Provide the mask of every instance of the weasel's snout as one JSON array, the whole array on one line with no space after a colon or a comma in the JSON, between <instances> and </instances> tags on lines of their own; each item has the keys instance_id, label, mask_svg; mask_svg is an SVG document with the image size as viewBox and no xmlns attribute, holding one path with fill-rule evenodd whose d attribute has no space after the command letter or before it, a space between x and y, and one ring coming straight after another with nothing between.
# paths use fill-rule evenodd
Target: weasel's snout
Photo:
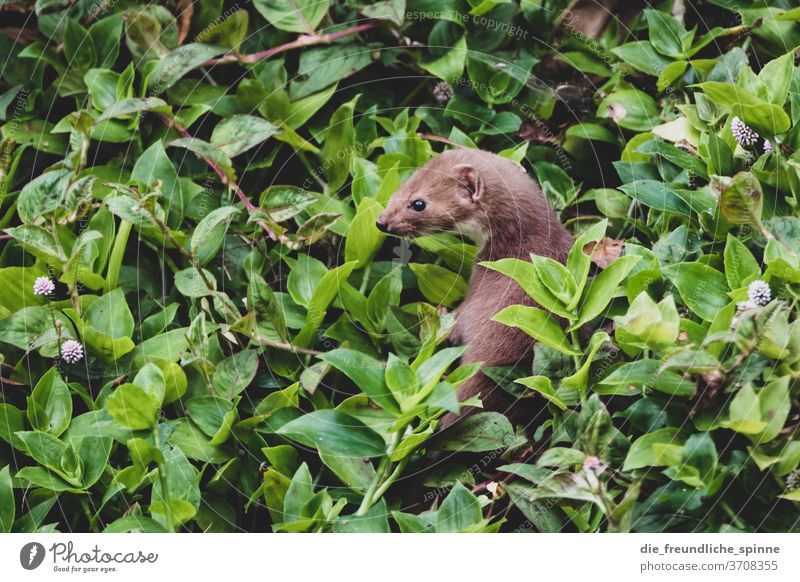
<instances>
[{"instance_id":1,"label":"weasel's snout","mask_svg":"<svg viewBox=\"0 0 800 582\"><path fill-rule=\"evenodd\" d=\"M379 219L378 219L375 224L377 229L381 231L382 232L387 233L389 232L389 228L387 223L383 222Z\"/></svg>"}]
</instances>

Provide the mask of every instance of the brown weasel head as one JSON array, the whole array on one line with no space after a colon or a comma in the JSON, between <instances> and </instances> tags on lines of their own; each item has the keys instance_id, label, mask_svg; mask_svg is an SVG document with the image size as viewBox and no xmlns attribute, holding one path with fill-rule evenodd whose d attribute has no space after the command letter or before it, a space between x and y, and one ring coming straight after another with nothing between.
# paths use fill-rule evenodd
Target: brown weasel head
<instances>
[{"instance_id":1,"label":"brown weasel head","mask_svg":"<svg viewBox=\"0 0 800 582\"><path fill-rule=\"evenodd\" d=\"M376 225L379 230L398 236L419 236L438 232L457 231L472 222L480 212L485 185L477 167L458 152L446 152L434 158L416 172L394 193L385 210L378 218Z\"/></svg>"}]
</instances>

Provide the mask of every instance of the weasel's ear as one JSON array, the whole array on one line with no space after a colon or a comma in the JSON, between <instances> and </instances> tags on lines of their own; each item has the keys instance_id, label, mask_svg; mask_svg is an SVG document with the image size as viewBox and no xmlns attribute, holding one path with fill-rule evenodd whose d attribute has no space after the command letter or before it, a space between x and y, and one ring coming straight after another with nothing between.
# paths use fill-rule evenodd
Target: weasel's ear
<instances>
[{"instance_id":1,"label":"weasel's ear","mask_svg":"<svg viewBox=\"0 0 800 582\"><path fill-rule=\"evenodd\" d=\"M469 193L470 199L474 202L479 200L483 194L484 187L483 182L476 168L467 164L459 164L453 167L453 176L466 188Z\"/></svg>"}]
</instances>

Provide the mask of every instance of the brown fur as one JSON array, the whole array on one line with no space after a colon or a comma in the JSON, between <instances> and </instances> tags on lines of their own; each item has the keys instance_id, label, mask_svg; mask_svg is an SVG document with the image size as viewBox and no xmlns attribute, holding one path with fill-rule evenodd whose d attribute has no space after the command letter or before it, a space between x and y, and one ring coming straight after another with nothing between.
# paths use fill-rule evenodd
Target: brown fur
<instances>
[{"instance_id":1,"label":"brown fur","mask_svg":"<svg viewBox=\"0 0 800 582\"><path fill-rule=\"evenodd\" d=\"M465 232L479 244L478 262L513 257L529 260L531 253L565 261L573 239L560 222L536 183L518 164L485 151L473 149L459 149L446 152L434 158L418 171L393 195L385 211L378 219L379 226L391 234L410 237L444 231ZM485 366L509 365L531 358L533 341L525 332L490 320L495 313L512 304L536 305L532 300L511 278L476 264L464 300L456 312L456 323L451 338L454 342L469 344L461 363L483 361ZM512 398L480 372L461 386L458 393L461 401L480 393L485 409L500 411L519 421L521 411ZM421 213L409 206L419 198L428 204ZM449 426L458 417L445 417L441 426Z\"/></svg>"}]
</instances>

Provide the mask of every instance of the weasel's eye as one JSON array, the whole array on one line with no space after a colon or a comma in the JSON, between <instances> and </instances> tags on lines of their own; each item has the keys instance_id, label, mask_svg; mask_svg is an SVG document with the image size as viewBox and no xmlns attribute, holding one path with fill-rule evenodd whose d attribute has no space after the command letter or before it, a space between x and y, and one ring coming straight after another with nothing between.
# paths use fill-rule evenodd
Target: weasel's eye
<instances>
[{"instance_id":1,"label":"weasel's eye","mask_svg":"<svg viewBox=\"0 0 800 582\"><path fill-rule=\"evenodd\" d=\"M410 209L411 208L416 211L419 212L423 211L426 207L427 205L425 201L420 199L416 199L418 200L414 200L410 205Z\"/></svg>"}]
</instances>

